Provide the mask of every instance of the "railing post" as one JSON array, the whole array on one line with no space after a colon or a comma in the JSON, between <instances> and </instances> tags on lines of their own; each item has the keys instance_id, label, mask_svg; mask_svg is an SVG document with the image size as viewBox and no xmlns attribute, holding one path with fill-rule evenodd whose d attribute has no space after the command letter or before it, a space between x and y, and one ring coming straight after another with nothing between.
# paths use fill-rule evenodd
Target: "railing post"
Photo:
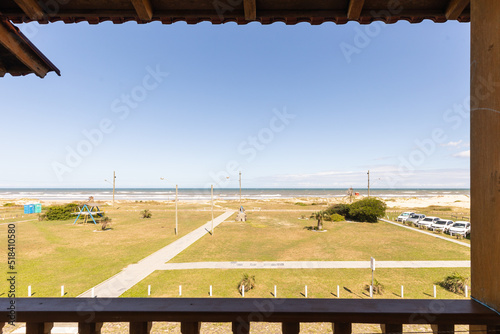
<instances>
[{"instance_id":1,"label":"railing post","mask_svg":"<svg viewBox=\"0 0 500 334\"><path fill-rule=\"evenodd\" d=\"M402 333L403 331L403 325L401 324L381 324L380 326L383 334L390 333Z\"/></svg>"},{"instance_id":2,"label":"railing post","mask_svg":"<svg viewBox=\"0 0 500 334\"><path fill-rule=\"evenodd\" d=\"M333 333L336 334L351 334L352 330L352 324L350 323L333 323L332 325Z\"/></svg>"},{"instance_id":3,"label":"railing post","mask_svg":"<svg viewBox=\"0 0 500 334\"><path fill-rule=\"evenodd\" d=\"M236 322L232 322L232 330L233 334L249 334L250 330L250 322L244 321L234 321Z\"/></svg>"},{"instance_id":4,"label":"railing post","mask_svg":"<svg viewBox=\"0 0 500 334\"><path fill-rule=\"evenodd\" d=\"M49 334L51 330L53 327L53 323L43 323L27 322L26 325L26 334Z\"/></svg>"},{"instance_id":5,"label":"railing post","mask_svg":"<svg viewBox=\"0 0 500 334\"><path fill-rule=\"evenodd\" d=\"M198 334L200 333L201 323L199 322L181 322L181 333L184 334Z\"/></svg>"},{"instance_id":6,"label":"railing post","mask_svg":"<svg viewBox=\"0 0 500 334\"><path fill-rule=\"evenodd\" d=\"M101 333L101 329L103 325L103 323L89 323L81 322L83 323L78 323L78 333L81 334L99 334Z\"/></svg>"},{"instance_id":7,"label":"railing post","mask_svg":"<svg viewBox=\"0 0 500 334\"><path fill-rule=\"evenodd\" d=\"M149 334L151 330L152 324L152 322L130 322L129 327L129 333L132 334Z\"/></svg>"},{"instance_id":8,"label":"railing post","mask_svg":"<svg viewBox=\"0 0 500 334\"><path fill-rule=\"evenodd\" d=\"M296 334L300 333L300 323L298 322L283 322L282 325L282 333L285 334Z\"/></svg>"},{"instance_id":9,"label":"railing post","mask_svg":"<svg viewBox=\"0 0 500 334\"><path fill-rule=\"evenodd\" d=\"M431 324L431 327L434 334L444 333L447 334L453 334L454 332L454 325L444 324Z\"/></svg>"}]
</instances>

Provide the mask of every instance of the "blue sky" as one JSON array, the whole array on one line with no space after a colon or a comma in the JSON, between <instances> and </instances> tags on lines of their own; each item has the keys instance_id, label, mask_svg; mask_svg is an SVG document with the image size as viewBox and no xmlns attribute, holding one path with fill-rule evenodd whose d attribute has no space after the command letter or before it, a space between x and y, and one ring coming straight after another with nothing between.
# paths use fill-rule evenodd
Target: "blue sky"
<instances>
[{"instance_id":1,"label":"blue sky","mask_svg":"<svg viewBox=\"0 0 500 334\"><path fill-rule=\"evenodd\" d=\"M80 24L20 25L21 29L62 72L61 78L52 73L43 80L33 76L0 79L0 94L2 105L0 187L105 187L115 169L118 187L171 187L177 183L184 187L238 187L238 170L243 172L244 187L361 187L366 185L366 170L371 170L372 186L381 188L428 187L469 187L469 119L467 107L469 92L469 24L453 22L438 24L425 21L414 25L405 22L389 25L379 23L363 26L355 23L339 26L329 23L318 26L303 24L288 27L281 23L265 26L255 23L244 26L177 23L173 25L127 23L122 25L106 23L95 26Z\"/></svg>"}]
</instances>

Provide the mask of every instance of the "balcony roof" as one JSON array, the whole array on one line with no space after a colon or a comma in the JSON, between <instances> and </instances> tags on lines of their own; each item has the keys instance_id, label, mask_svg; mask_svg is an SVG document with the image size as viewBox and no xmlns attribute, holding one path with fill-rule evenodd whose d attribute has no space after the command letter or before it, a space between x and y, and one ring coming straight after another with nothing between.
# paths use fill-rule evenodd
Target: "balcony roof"
<instances>
[{"instance_id":1,"label":"balcony roof","mask_svg":"<svg viewBox=\"0 0 500 334\"><path fill-rule=\"evenodd\" d=\"M153 21L159 21L167 25L181 20L191 24L208 21L214 24L229 22L245 24L251 21L257 21L263 24L270 24L276 22L283 22L287 24L295 24L301 22L308 22L312 24L320 24L324 22L334 22L342 25L350 21L357 21L364 24L377 20L392 23L402 20L417 23L427 19L437 22L444 22L448 20L456 20L467 23L470 19L469 0L332 0L328 1L320 0L193 0L189 1L173 0L81 0L44 2L35 0L2 0L0 4L0 13L15 23L29 22L34 20L43 23L62 21L66 23L87 22L95 24L105 21L120 23L131 21L142 23Z\"/></svg>"},{"instance_id":2,"label":"balcony roof","mask_svg":"<svg viewBox=\"0 0 500 334\"><path fill-rule=\"evenodd\" d=\"M207 21L216 24L231 22L245 24L254 21L266 24L281 22L291 25L304 22L317 25L328 21L341 25L353 20L365 25L377 20L387 23L394 23L402 19L415 24L427 19L437 22L444 22L448 20L456 20L467 23L470 19L470 0L346 0L199 0L74 0L70 1L2 0L0 4L0 77L8 73L15 76L33 73L43 78L51 70L59 74L59 70L15 27L11 23L23 23L36 21L42 24L60 21L67 23L87 22L93 24L109 21L116 23L132 21L143 23L158 21L164 24L170 24L181 21L191 24Z\"/></svg>"}]
</instances>

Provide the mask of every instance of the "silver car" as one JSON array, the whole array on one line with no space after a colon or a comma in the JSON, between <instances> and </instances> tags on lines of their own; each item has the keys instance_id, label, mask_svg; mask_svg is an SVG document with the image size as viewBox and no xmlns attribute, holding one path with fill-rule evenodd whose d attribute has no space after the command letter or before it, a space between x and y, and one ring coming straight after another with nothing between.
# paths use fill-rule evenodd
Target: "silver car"
<instances>
[{"instance_id":1,"label":"silver car","mask_svg":"<svg viewBox=\"0 0 500 334\"><path fill-rule=\"evenodd\" d=\"M413 225L411 224L417 225L419 221L420 221L426 217L424 214L419 214L413 213L415 214L411 214L410 216L406 221L407 225Z\"/></svg>"},{"instance_id":2,"label":"silver car","mask_svg":"<svg viewBox=\"0 0 500 334\"><path fill-rule=\"evenodd\" d=\"M441 219L438 217L426 217L417 223L418 227L430 228L431 225Z\"/></svg>"},{"instance_id":3,"label":"silver car","mask_svg":"<svg viewBox=\"0 0 500 334\"><path fill-rule=\"evenodd\" d=\"M441 230L439 231L444 231L446 232L454 223L454 221L450 220L439 220L433 223L432 223L429 229L433 230L434 231Z\"/></svg>"}]
</instances>

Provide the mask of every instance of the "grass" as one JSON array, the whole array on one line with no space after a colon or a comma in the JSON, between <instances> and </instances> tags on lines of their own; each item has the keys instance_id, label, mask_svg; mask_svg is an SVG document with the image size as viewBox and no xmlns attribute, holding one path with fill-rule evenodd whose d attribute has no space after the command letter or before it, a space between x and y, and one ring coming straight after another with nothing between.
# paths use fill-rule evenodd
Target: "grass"
<instances>
[{"instance_id":1,"label":"grass","mask_svg":"<svg viewBox=\"0 0 500 334\"><path fill-rule=\"evenodd\" d=\"M174 234L175 219L173 211L153 212L152 219L140 219L140 210L150 208L146 203L138 206L136 211L125 211L121 209L106 208L107 214L112 219L111 230L100 232L100 226L96 226L92 223L73 225L73 220L61 221L24 222L17 224L16 236L17 242L17 279L19 296L27 296L27 286L31 285L35 297L60 296L60 286L64 285L68 296L76 296L115 274L128 265L136 262L160 249L178 238ZM211 213L207 212L179 212L179 238L211 219ZM7 225L0 225L0 244L7 245ZM0 297L4 297L7 286L6 279L0 282ZM7 272L6 260L0 264L1 271Z\"/></svg>"},{"instance_id":2,"label":"grass","mask_svg":"<svg viewBox=\"0 0 500 334\"><path fill-rule=\"evenodd\" d=\"M369 293L363 288L367 284L371 284L371 269L259 269L255 270L241 269L230 270L183 270L157 271L125 293L123 297L147 297L147 286L151 285L152 297L179 297L179 285L182 285L182 297L209 297L209 286L213 285L213 297L236 298L241 298L237 285L243 274L255 275L256 287L245 293L245 297L268 298L273 297L274 285L277 285L277 296L281 298L304 298L305 285L308 285L308 298L336 298L337 285L340 285L340 298L369 298ZM471 271L467 268L434 268L430 269L377 269L374 276L385 286L385 293L374 298L400 298L401 285L404 285L404 297L420 299L432 298L434 284L453 272L457 272L463 275L469 276ZM452 293L437 285L437 298L450 299L465 298L460 295Z\"/></svg>"},{"instance_id":3,"label":"grass","mask_svg":"<svg viewBox=\"0 0 500 334\"><path fill-rule=\"evenodd\" d=\"M405 260L470 260L470 252L468 248L382 222L374 223L324 222L325 232L306 231L305 227L317 225L315 220L299 220L300 212L249 212L247 222L228 221L217 228L215 235L205 236L196 243L173 259L171 262L234 261L293 261L320 260L338 261L347 260L358 261L371 259L400 261Z\"/></svg>"},{"instance_id":4,"label":"grass","mask_svg":"<svg viewBox=\"0 0 500 334\"><path fill-rule=\"evenodd\" d=\"M316 225L316 221L297 219L303 215L308 218L311 212L318 211L318 206L311 201L299 206L292 202L262 201L243 201L246 209L258 208L270 211L248 211L248 222L235 222L230 219L217 228L214 236L207 235L175 258L172 262L217 261L244 261L367 260L372 256L379 260L466 260L470 258L469 249L464 247L384 223L371 224L342 222L338 223L324 222L325 233L307 231L304 227ZM177 239L174 235L174 202L116 203L115 208L99 205L112 220L111 230L104 232L92 224L72 225L73 221L30 221L17 224L17 261L18 296L27 296L27 286L31 285L35 297L52 297L60 295L60 286L64 285L68 296L76 296L115 274L128 265L138 261ZM322 287L323 282L329 282L331 275L338 284L350 285L354 281L353 290L359 284L358 294L362 292L361 276L350 270L319 270L278 270L256 275L258 292L260 283L291 280L289 296L296 296L296 288L303 284L299 280L311 281L314 286ZM234 274L239 277L231 283L234 294L238 294L236 286L243 272L235 270L173 271L167 279L188 286L193 282L210 281L217 285L218 274L222 285ZM179 238L211 219L210 205L201 203L179 203ZM216 217L227 208L239 208L239 201L217 201ZM0 225L0 244L7 244L7 225ZM152 219L140 219L140 212L147 209L152 212ZM5 297L7 281L0 282L0 297ZM419 272L427 272L423 269L405 272L425 279ZM390 283L397 280L379 278L389 291ZM163 276L165 272L152 274L144 282ZM6 263L0 263L0 270L7 272ZM7 208L2 210L17 210L21 208Z\"/></svg>"}]
</instances>

